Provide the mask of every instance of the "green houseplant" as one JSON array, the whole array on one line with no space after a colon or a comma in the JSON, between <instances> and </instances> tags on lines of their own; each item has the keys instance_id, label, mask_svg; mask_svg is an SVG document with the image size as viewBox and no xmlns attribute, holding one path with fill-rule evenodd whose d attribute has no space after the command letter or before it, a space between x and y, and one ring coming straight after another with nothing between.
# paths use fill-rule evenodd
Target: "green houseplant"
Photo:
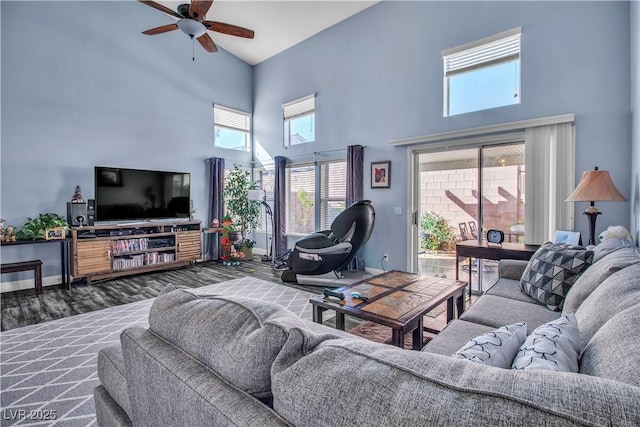
<instances>
[{"instance_id":1,"label":"green houseplant","mask_svg":"<svg viewBox=\"0 0 640 427\"><path fill-rule=\"evenodd\" d=\"M258 226L261 212L261 203L258 201L250 201L248 197L249 190L260 189L260 181L251 181L250 172L246 170L241 169L238 164L234 164L233 168L229 173L226 179L223 193L224 195L227 213L233 221L233 226L240 230L241 240L242 241L238 242L247 257L244 259L250 259L245 249L251 249L253 245L245 244L245 242L252 242L245 236Z\"/></svg>"},{"instance_id":2,"label":"green houseplant","mask_svg":"<svg viewBox=\"0 0 640 427\"><path fill-rule=\"evenodd\" d=\"M455 228L448 225L444 217L434 212L423 212L421 216L421 229L423 237L422 238L421 245L424 250L450 250L450 245L456 242L456 235Z\"/></svg>"},{"instance_id":3,"label":"green houseplant","mask_svg":"<svg viewBox=\"0 0 640 427\"><path fill-rule=\"evenodd\" d=\"M35 240L44 238L45 230L49 228L62 227L69 227L69 225L64 218L54 213L45 213L40 215L36 218L27 217L27 221L19 230L16 234L16 239L21 240Z\"/></svg>"}]
</instances>

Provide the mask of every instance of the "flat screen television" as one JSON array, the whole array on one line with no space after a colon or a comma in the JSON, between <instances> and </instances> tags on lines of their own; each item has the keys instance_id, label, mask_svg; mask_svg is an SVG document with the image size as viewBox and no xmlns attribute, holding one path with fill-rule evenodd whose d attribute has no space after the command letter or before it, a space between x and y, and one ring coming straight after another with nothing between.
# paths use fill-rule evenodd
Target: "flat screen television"
<instances>
[{"instance_id":1,"label":"flat screen television","mask_svg":"<svg viewBox=\"0 0 640 427\"><path fill-rule=\"evenodd\" d=\"M190 173L105 167L95 166L95 209L96 221L105 222L128 220L143 220L185 218L189 218L190 206Z\"/></svg>"}]
</instances>

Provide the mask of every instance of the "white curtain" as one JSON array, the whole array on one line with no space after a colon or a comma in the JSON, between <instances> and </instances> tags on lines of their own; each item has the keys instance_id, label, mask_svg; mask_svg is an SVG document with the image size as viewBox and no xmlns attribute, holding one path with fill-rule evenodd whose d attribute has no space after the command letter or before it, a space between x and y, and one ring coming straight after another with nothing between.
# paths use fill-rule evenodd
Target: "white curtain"
<instances>
[{"instance_id":1,"label":"white curtain","mask_svg":"<svg viewBox=\"0 0 640 427\"><path fill-rule=\"evenodd\" d=\"M525 193L526 197L525 210L525 244L541 244L554 238L556 229L562 229L569 230L573 228L574 204L564 201L573 190L575 181L575 164L574 160L575 144L574 126L572 122L545 126L532 127L525 130L525 164L526 176Z\"/></svg>"}]
</instances>

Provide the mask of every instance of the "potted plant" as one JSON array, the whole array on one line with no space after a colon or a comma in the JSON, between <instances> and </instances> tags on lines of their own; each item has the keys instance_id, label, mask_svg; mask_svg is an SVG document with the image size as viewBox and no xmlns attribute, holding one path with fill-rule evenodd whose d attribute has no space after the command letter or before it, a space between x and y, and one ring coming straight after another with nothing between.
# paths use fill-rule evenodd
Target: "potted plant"
<instances>
[{"instance_id":1,"label":"potted plant","mask_svg":"<svg viewBox=\"0 0 640 427\"><path fill-rule=\"evenodd\" d=\"M45 213L40 215L36 218L27 218L27 221L16 234L16 238L19 240L35 240L44 238L45 229L52 228L63 227L67 228L70 226L64 218L54 213Z\"/></svg>"},{"instance_id":2,"label":"potted plant","mask_svg":"<svg viewBox=\"0 0 640 427\"><path fill-rule=\"evenodd\" d=\"M253 257L253 248L256 242L250 239L242 239L234 244L234 248L238 251L244 254L244 260L251 260Z\"/></svg>"},{"instance_id":3,"label":"potted plant","mask_svg":"<svg viewBox=\"0 0 640 427\"><path fill-rule=\"evenodd\" d=\"M258 226L261 212L261 203L257 201L250 201L248 197L249 190L260 188L260 181L251 181L249 171L241 169L238 164L234 164L233 168L229 173L225 182L224 193L227 214L233 222L234 227L240 231L241 241L243 242L247 241L247 234ZM244 259L249 259L246 255Z\"/></svg>"}]
</instances>

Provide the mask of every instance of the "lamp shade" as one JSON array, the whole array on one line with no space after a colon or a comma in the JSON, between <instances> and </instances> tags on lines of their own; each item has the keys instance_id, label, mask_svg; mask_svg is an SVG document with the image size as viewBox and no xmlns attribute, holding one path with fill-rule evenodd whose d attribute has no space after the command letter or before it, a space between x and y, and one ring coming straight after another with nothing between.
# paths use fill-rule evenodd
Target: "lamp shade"
<instances>
[{"instance_id":1,"label":"lamp shade","mask_svg":"<svg viewBox=\"0 0 640 427\"><path fill-rule=\"evenodd\" d=\"M578 185L575 189L566 199L566 201L578 202L583 201L625 201L627 200L617 189L612 180L608 171L596 170L584 172Z\"/></svg>"}]
</instances>

